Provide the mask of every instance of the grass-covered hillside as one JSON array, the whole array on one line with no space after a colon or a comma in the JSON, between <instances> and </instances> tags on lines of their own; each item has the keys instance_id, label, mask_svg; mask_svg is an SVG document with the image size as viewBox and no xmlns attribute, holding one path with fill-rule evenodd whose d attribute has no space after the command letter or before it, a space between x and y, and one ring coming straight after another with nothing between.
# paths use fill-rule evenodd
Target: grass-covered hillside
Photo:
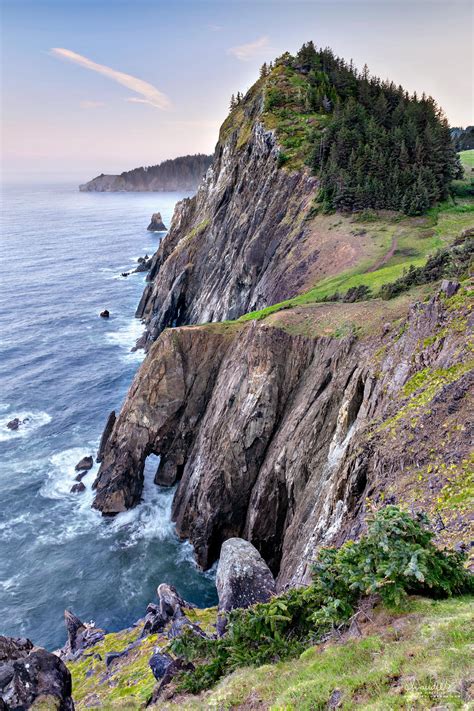
<instances>
[{"instance_id":1,"label":"grass-covered hillside","mask_svg":"<svg viewBox=\"0 0 474 711\"><path fill-rule=\"evenodd\" d=\"M399 279L411 268L419 268L426 264L428 257L440 250L447 250L465 230L474 229L474 194L473 181L474 151L466 151L461 154L463 170L462 180L456 181L456 195L419 217L408 217L388 211L363 211L350 217L339 213L331 215L317 215L311 219L311 227L314 234L314 248L318 247L318 242L325 233L336 242L339 231L349 236L355 256L353 267L323 278L306 291L293 298L258 311L246 314L238 320L245 321L264 318L283 309L306 306L323 301L343 298L351 290L365 288L360 293L362 299L385 296L388 290L382 287ZM468 262L458 277L467 276L470 270ZM472 237L468 242L467 249L472 250Z\"/></svg>"},{"instance_id":2,"label":"grass-covered hillside","mask_svg":"<svg viewBox=\"0 0 474 711\"><path fill-rule=\"evenodd\" d=\"M215 637L216 610L188 610L189 619L206 634L201 636L188 627L178 636L170 636L166 627L161 634L140 637L141 626L110 635L68 664L73 680L73 694L77 708L139 709L151 704L154 708L209 709L321 709L326 708L425 709L438 701L449 702L449 708L461 708L472 692L468 648L472 640L472 577L464 568L465 557L459 553L435 548L425 515L412 516L390 505L369 518L367 534L338 548L320 549L314 560L312 582L306 587L289 590L262 603L227 613L227 627L224 636ZM154 651L178 656L188 665L156 693L155 680L148 663Z\"/></svg>"}]
</instances>

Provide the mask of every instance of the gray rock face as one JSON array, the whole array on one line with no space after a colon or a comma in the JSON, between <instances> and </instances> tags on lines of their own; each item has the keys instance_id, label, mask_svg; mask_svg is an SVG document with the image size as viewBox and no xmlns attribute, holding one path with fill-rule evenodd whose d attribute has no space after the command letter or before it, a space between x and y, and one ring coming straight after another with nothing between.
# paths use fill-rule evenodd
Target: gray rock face
<instances>
[{"instance_id":1,"label":"gray rock face","mask_svg":"<svg viewBox=\"0 0 474 711\"><path fill-rule=\"evenodd\" d=\"M192 541L199 564L207 569L218 557L223 540L237 536L252 542L277 577L277 588L307 580L315 548L359 535L364 517L366 496L375 497L405 472L428 464L441 424L448 416L463 426L453 429L445 461L459 461L468 454L471 434L464 411L472 374L461 371L457 382L448 383L419 420L420 429L412 433L408 425L394 437L390 428L378 426L374 434L369 423L382 423L395 417L407 399L403 391L404 384L418 371L457 368L469 359L464 335L449 329L450 320L460 316L437 298L425 304L412 305L402 329L398 324L381 338L387 314L380 315L380 333L364 338L302 337L277 327L278 321L176 328L165 331L152 346L137 375L107 443L96 483L95 507L108 515L138 504L142 492L144 463L149 453L159 454L167 463L166 482L179 481L172 512L179 535ZM419 345L441 329L449 335L423 349ZM315 323L326 309L340 309L338 305L320 305L312 312ZM344 304L344 318L361 306ZM280 313L281 319L291 319L293 311Z\"/></svg>"},{"instance_id":2,"label":"gray rock face","mask_svg":"<svg viewBox=\"0 0 474 711\"><path fill-rule=\"evenodd\" d=\"M446 280L442 280L441 287L441 291L445 293L448 298L449 298L456 294L460 287L460 283L457 281Z\"/></svg>"},{"instance_id":3,"label":"gray rock face","mask_svg":"<svg viewBox=\"0 0 474 711\"><path fill-rule=\"evenodd\" d=\"M64 617L67 634L67 640L66 644L59 652L60 656L65 659L69 659L78 654L82 653L85 649L94 645L103 639L105 635L104 629L97 628L92 624L83 623L72 611L66 609L64 613Z\"/></svg>"},{"instance_id":4,"label":"gray rock face","mask_svg":"<svg viewBox=\"0 0 474 711\"><path fill-rule=\"evenodd\" d=\"M105 447L107 442L116 420L116 415L115 411L111 411L109 415L103 432L100 441L96 459L97 463L101 462L103 458Z\"/></svg>"},{"instance_id":5,"label":"gray rock face","mask_svg":"<svg viewBox=\"0 0 474 711\"><path fill-rule=\"evenodd\" d=\"M0 707L13 711L23 711L42 701L42 708L50 708L59 711L74 711L74 704L71 696L72 690L71 675L64 663L59 657L33 645L29 640L17 640L0 636Z\"/></svg>"},{"instance_id":6,"label":"gray rock face","mask_svg":"<svg viewBox=\"0 0 474 711\"><path fill-rule=\"evenodd\" d=\"M306 227L303 218L308 211L317 185L316 179L305 172L290 174L277 168L279 149L272 131L266 131L258 120L263 98L259 96L245 108L249 119L256 119L253 131L245 151L239 143L239 133L234 133L218 143L213 163L195 197L184 200L176 206L170 231L154 256L148 279L150 283L144 294L137 310L137 316L145 319L149 332L148 342L155 340L163 329L170 326L236 318L245 312L271 304L293 295L301 289L304 269L295 257L296 251L302 252Z\"/></svg>"},{"instance_id":7,"label":"gray rock face","mask_svg":"<svg viewBox=\"0 0 474 711\"><path fill-rule=\"evenodd\" d=\"M269 568L255 547L250 543L240 538L232 538L225 541L222 545L217 571L216 584L219 601L219 612L228 611L238 608L246 608L258 602L268 602L272 595L276 594L276 587L274 578Z\"/></svg>"},{"instance_id":8,"label":"gray rock face","mask_svg":"<svg viewBox=\"0 0 474 711\"><path fill-rule=\"evenodd\" d=\"M162 220L161 212L157 212L152 215L150 223L147 228L148 231L154 231L159 232L168 231Z\"/></svg>"}]
</instances>

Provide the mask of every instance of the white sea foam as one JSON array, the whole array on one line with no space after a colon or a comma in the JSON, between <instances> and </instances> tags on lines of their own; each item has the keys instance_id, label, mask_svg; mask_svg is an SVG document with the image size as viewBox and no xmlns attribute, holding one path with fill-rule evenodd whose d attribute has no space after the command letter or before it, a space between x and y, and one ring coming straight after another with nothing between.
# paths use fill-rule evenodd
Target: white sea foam
<instances>
[{"instance_id":1,"label":"white sea foam","mask_svg":"<svg viewBox=\"0 0 474 711\"><path fill-rule=\"evenodd\" d=\"M85 454L94 454L98 446L89 444L83 447L71 448L55 454L50 459L50 465L48 474L39 492L43 497L51 499L63 499L66 495L83 502L86 498L89 505L93 496L91 492L88 497L85 492L80 495L70 493L70 489L75 483L75 477L77 474L75 467L79 460L83 458ZM90 491L90 486L97 472L97 464L93 467L82 480L86 487L86 491Z\"/></svg>"},{"instance_id":2,"label":"white sea foam","mask_svg":"<svg viewBox=\"0 0 474 711\"><path fill-rule=\"evenodd\" d=\"M0 441L7 441L11 439L27 437L37 429L49 423L52 418L47 412L21 411L14 411L10 409L8 414L3 411L0 417ZM17 417L21 421L17 430L11 430L7 428L7 423Z\"/></svg>"},{"instance_id":3,"label":"white sea foam","mask_svg":"<svg viewBox=\"0 0 474 711\"><path fill-rule=\"evenodd\" d=\"M131 348L135 346L137 340L143 333L143 324L137 319L124 319L118 318L118 326L116 330L107 332L105 335L106 340L112 345L120 347L124 352L123 358L128 361L141 362L144 358L144 354L143 350L131 352Z\"/></svg>"}]
</instances>

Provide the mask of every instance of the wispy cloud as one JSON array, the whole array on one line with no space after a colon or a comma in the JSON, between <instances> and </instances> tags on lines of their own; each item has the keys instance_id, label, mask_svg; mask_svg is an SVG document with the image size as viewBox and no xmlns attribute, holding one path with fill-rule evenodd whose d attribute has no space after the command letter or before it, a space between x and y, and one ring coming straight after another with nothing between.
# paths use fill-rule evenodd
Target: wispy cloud
<instances>
[{"instance_id":1,"label":"wispy cloud","mask_svg":"<svg viewBox=\"0 0 474 711\"><path fill-rule=\"evenodd\" d=\"M136 97L132 97L126 100L136 103L146 103L160 109L166 109L170 107L171 103L168 97L151 84L136 77L113 69L104 65L99 64L85 57L70 50L62 48L52 48L51 53L53 56L70 61L83 67L103 75L140 95L141 98Z\"/></svg>"},{"instance_id":2,"label":"wispy cloud","mask_svg":"<svg viewBox=\"0 0 474 711\"><path fill-rule=\"evenodd\" d=\"M263 36L252 42L232 47L227 50L228 54L232 55L241 61L248 61L265 53L270 49L270 45L268 36Z\"/></svg>"},{"instance_id":3,"label":"wispy cloud","mask_svg":"<svg viewBox=\"0 0 474 711\"><path fill-rule=\"evenodd\" d=\"M102 107L106 105L105 102L100 101L88 100L82 100L84 101L80 101L80 108L87 109L92 109Z\"/></svg>"},{"instance_id":4,"label":"wispy cloud","mask_svg":"<svg viewBox=\"0 0 474 711\"><path fill-rule=\"evenodd\" d=\"M222 25L214 24L209 24L208 27L209 30L213 32L219 32L223 30L223 26Z\"/></svg>"}]
</instances>

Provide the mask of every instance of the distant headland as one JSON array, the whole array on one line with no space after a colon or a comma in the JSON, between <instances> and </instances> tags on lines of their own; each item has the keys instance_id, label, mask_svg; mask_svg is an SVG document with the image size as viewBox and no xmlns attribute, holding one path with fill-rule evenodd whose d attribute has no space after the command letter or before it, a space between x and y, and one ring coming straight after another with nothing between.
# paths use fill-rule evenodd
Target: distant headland
<instances>
[{"instance_id":1,"label":"distant headland","mask_svg":"<svg viewBox=\"0 0 474 711\"><path fill-rule=\"evenodd\" d=\"M211 155L197 154L195 155L188 155L164 161L157 165L137 168L124 172L119 175L109 175L101 174L88 182L79 186L79 190L83 192L98 191L98 192L143 191L194 191L213 160Z\"/></svg>"}]
</instances>

